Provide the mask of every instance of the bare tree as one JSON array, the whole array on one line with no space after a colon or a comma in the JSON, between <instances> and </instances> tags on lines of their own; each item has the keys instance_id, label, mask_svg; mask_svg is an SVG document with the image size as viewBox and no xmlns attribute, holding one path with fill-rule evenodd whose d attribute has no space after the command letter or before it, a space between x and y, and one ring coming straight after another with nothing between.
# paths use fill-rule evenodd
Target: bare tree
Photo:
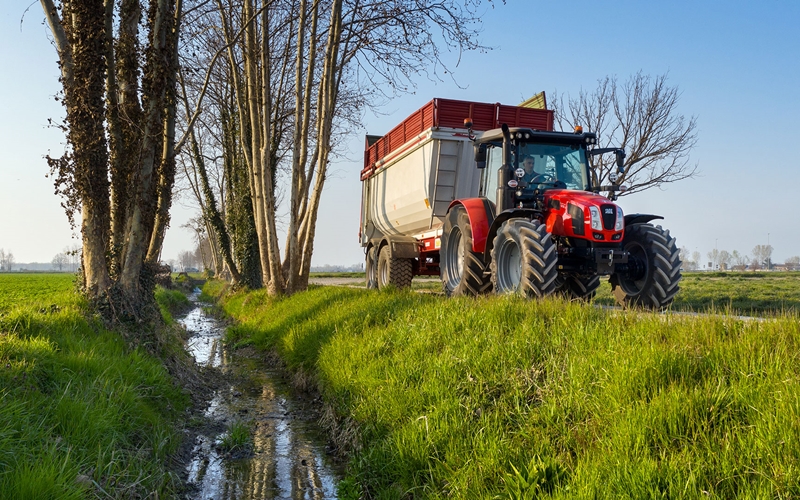
<instances>
[{"instance_id":1,"label":"bare tree","mask_svg":"<svg viewBox=\"0 0 800 500\"><path fill-rule=\"evenodd\" d=\"M7 252L0 248L0 271L11 271L14 263L15 263L15 259L13 253L10 251Z\"/></svg>"},{"instance_id":2,"label":"bare tree","mask_svg":"<svg viewBox=\"0 0 800 500\"><path fill-rule=\"evenodd\" d=\"M181 251L178 255L178 263L182 271L185 271L190 268L194 268L196 264L196 261L194 252L186 251Z\"/></svg>"},{"instance_id":3,"label":"bare tree","mask_svg":"<svg viewBox=\"0 0 800 500\"><path fill-rule=\"evenodd\" d=\"M55 255L52 261L53 268L58 270L59 272L69 265L69 256L64 253L59 253Z\"/></svg>"},{"instance_id":4,"label":"bare tree","mask_svg":"<svg viewBox=\"0 0 800 500\"><path fill-rule=\"evenodd\" d=\"M220 115L219 122L238 125L235 136L247 174L262 282L272 294L291 293L307 288L319 205L335 147L336 138L372 99L410 89L412 76L422 72L436 78L438 71L449 72L442 59L444 50L475 50L480 1L471 0L216 0L217 13L207 21L216 28L206 31L208 43L197 48L210 51L202 60L215 61L220 49L225 52L225 74L231 90L231 120ZM282 248L279 239L279 220L285 220L286 241ZM198 93L218 91L214 85L202 85ZM281 197L283 193L286 213L282 214Z\"/></svg>"},{"instance_id":5,"label":"bare tree","mask_svg":"<svg viewBox=\"0 0 800 500\"><path fill-rule=\"evenodd\" d=\"M748 262L748 258L746 254L741 254L736 250L734 250L731 255L731 261L733 269L743 271L746 267Z\"/></svg>"},{"instance_id":6,"label":"bare tree","mask_svg":"<svg viewBox=\"0 0 800 500\"><path fill-rule=\"evenodd\" d=\"M758 262L760 266L765 266L769 269L771 262L771 256L774 248L770 245L756 245L752 251L755 262Z\"/></svg>"},{"instance_id":7,"label":"bare tree","mask_svg":"<svg viewBox=\"0 0 800 500\"><path fill-rule=\"evenodd\" d=\"M76 243L72 245L64 248L62 252L69 257L69 261L70 271L77 272L80 267L81 263L82 255L82 246Z\"/></svg>"},{"instance_id":8,"label":"bare tree","mask_svg":"<svg viewBox=\"0 0 800 500\"><path fill-rule=\"evenodd\" d=\"M712 266L712 269L718 269L720 266L720 257L721 255L719 250L715 248L707 253L707 257Z\"/></svg>"},{"instance_id":9,"label":"bare tree","mask_svg":"<svg viewBox=\"0 0 800 500\"><path fill-rule=\"evenodd\" d=\"M111 0L61 1L57 7L52 0L40 0L58 53L66 117L68 153L64 157L48 159L70 221L81 213L82 265L85 292L92 301L112 306L100 308L111 319L142 316L142 305L153 302L154 280L148 278L157 266L169 215L174 178L175 88L179 23L183 0L152 0L144 5L140 0Z\"/></svg>"},{"instance_id":10,"label":"bare tree","mask_svg":"<svg viewBox=\"0 0 800 500\"><path fill-rule=\"evenodd\" d=\"M653 77L638 72L621 85L616 78L607 76L599 80L597 88L592 91L581 90L577 97L554 94L551 104L555 112L555 120L561 129L568 130L579 125L585 129L597 133L599 145L603 147L621 147L626 151L625 170L617 182L626 186L628 191L619 194L628 194L693 177L697 172L697 165L690 163L690 152L697 142L696 117L685 117L678 109L680 94L678 87L668 85L666 74ZM609 175L617 170L614 158L609 155L590 157L591 164L597 176L596 182L601 185L610 183Z\"/></svg>"},{"instance_id":11,"label":"bare tree","mask_svg":"<svg viewBox=\"0 0 800 500\"><path fill-rule=\"evenodd\" d=\"M800 270L800 256L794 256L787 258L785 262L785 266L787 267L787 270Z\"/></svg>"},{"instance_id":12,"label":"bare tree","mask_svg":"<svg viewBox=\"0 0 800 500\"><path fill-rule=\"evenodd\" d=\"M697 258L693 258L690 253L689 249L684 246L680 248L680 258L683 263L683 267L687 270L693 271L698 269L699 263L699 253L697 254Z\"/></svg>"}]
</instances>

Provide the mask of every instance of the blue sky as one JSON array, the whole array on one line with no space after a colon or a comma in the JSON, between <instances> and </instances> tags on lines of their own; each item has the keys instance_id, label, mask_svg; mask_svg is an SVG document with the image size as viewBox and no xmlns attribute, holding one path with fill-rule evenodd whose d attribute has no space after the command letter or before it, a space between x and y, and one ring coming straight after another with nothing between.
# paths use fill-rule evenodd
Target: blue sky
<instances>
[{"instance_id":1,"label":"blue sky","mask_svg":"<svg viewBox=\"0 0 800 500\"><path fill-rule=\"evenodd\" d=\"M432 82L420 75L415 93L386 102L379 117L367 112L363 118L364 127L350 143L349 159L336 164L323 197L313 265L361 263L364 257L357 240L360 199L359 177L364 133L382 134L433 97L515 104L539 91L569 93L594 88L598 79L613 74L621 80L638 71L652 75L669 73L669 83L681 88L680 113L698 119L698 143L690 158L699 165L700 177L621 198L619 203L627 213L644 212L664 215L663 225L678 237L678 244L705 254L714 247L749 254L755 245L769 243L774 247L773 262L800 254L800 226L795 202L800 181L800 162L794 150L796 122L800 116L800 28L800 2L777 0L758 2L679 1L668 2L616 1L540 2L509 0L505 6L486 7L482 42L494 49L488 52L464 54L455 74L457 81ZM53 98L59 87L55 51L50 43L38 2L32 5L20 29L20 18L31 0L6 0L0 13L0 209L0 248L13 251L18 262L46 262L74 240L46 172L45 153L59 154L63 150L61 133L47 127L47 119L63 115ZM179 227L193 212L177 202L163 254L166 259L191 246L191 234Z\"/></svg>"}]
</instances>

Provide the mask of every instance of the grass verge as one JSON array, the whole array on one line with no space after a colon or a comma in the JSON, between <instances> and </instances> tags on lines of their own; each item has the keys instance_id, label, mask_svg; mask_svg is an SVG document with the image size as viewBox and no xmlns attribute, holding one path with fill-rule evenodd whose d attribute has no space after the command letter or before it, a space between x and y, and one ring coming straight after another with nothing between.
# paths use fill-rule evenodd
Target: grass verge
<instances>
[{"instance_id":1,"label":"grass verge","mask_svg":"<svg viewBox=\"0 0 800 500\"><path fill-rule=\"evenodd\" d=\"M334 287L315 287L288 298L270 298L262 291L235 294L225 299L222 307L240 323L229 330L229 342L276 350L292 369L312 374L338 425L333 434L351 451L349 474L339 491L343 498L519 498L617 498L621 497L786 498L800 496L800 317L791 313L769 321L741 321L729 316L694 317L609 311L559 300L527 301L505 297L447 299L410 292L380 292Z\"/></svg>"},{"instance_id":2,"label":"grass verge","mask_svg":"<svg viewBox=\"0 0 800 500\"><path fill-rule=\"evenodd\" d=\"M63 498L70 499L102 497L125 498L163 497L173 495L180 486L178 478L166 466L181 440L173 425L189 403L161 362L139 349L130 351L121 335L103 328L100 321L87 319L86 303L71 292L72 281L55 278L40 282L49 293L43 295L39 286L30 286L24 274L21 280L3 280L0 284L0 297L16 296L15 300L5 300L0 315L0 497L19 499Z\"/></svg>"}]
</instances>

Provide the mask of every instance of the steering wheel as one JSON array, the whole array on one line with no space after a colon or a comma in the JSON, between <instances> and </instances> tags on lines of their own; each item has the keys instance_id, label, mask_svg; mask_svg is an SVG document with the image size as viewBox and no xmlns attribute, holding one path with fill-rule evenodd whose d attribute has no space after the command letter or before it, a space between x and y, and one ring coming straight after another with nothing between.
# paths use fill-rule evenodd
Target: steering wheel
<instances>
[{"instance_id":1,"label":"steering wheel","mask_svg":"<svg viewBox=\"0 0 800 500\"><path fill-rule=\"evenodd\" d=\"M530 180L529 185L545 183L550 183L555 179L551 175L544 173L535 176Z\"/></svg>"}]
</instances>

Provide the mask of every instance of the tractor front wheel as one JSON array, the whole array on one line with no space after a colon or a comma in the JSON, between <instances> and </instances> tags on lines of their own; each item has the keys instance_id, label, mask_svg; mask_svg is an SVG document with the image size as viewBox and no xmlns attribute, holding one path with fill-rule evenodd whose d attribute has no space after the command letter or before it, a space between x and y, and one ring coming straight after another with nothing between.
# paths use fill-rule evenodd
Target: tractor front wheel
<instances>
[{"instance_id":1,"label":"tractor front wheel","mask_svg":"<svg viewBox=\"0 0 800 500\"><path fill-rule=\"evenodd\" d=\"M381 289L391 284L397 288L406 288L411 286L411 282L413 278L413 272L411 259L399 258L394 258L390 257L390 250L387 244L380 249L377 266L377 287Z\"/></svg>"},{"instance_id":2,"label":"tractor front wheel","mask_svg":"<svg viewBox=\"0 0 800 500\"><path fill-rule=\"evenodd\" d=\"M447 296L460 295L469 295L474 296L486 292L491 285L490 281L484 278L483 272L484 268L481 255L472 251L473 240L471 227L467 210L459 205L452 208L445 219L444 223L440 253L440 265L443 290Z\"/></svg>"},{"instance_id":3,"label":"tractor front wheel","mask_svg":"<svg viewBox=\"0 0 800 500\"><path fill-rule=\"evenodd\" d=\"M494 289L497 294L515 293L530 297L544 297L554 292L556 288L557 268L557 255L556 248L545 225L523 219L509 219L500 228L493 242L491 269Z\"/></svg>"},{"instance_id":4,"label":"tractor front wheel","mask_svg":"<svg viewBox=\"0 0 800 500\"><path fill-rule=\"evenodd\" d=\"M668 307L672 302L679 289L681 261L675 239L670 236L669 231L650 224L636 224L625 228L623 249L629 253L627 272L612 274L609 279L612 287L612 293L619 304L625 307L640 307L659 310Z\"/></svg>"},{"instance_id":5,"label":"tractor front wheel","mask_svg":"<svg viewBox=\"0 0 800 500\"><path fill-rule=\"evenodd\" d=\"M559 277L556 287L557 291L569 299L576 300L583 300L588 301L592 299L595 295L600 283L600 277L596 275L592 276L569 276Z\"/></svg>"}]
</instances>

